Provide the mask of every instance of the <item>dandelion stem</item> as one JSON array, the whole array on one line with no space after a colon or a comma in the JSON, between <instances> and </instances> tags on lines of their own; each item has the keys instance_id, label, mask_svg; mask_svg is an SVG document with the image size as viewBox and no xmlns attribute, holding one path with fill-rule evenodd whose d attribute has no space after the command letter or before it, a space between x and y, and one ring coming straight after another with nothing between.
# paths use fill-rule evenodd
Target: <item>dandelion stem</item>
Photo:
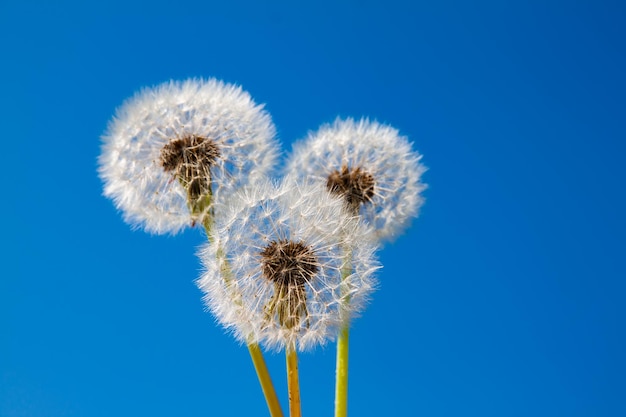
<instances>
[{"instance_id":1,"label":"dandelion stem","mask_svg":"<svg viewBox=\"0 0 626 417\"><path fill-rule=\"evenodd\" d=\"M248 342L247 345L256 373L268 407L271 417L283 417L283 413L269 372L261 350L258 344L253 342ZM222 276L228 286L233 280L232 272L226 259L226 255L221 245L217 251L217 257L224 259L224 264L222 271ZM208 239L211 244L216 244L213 234L213 217L211 211L205 215L202 222ZM241 302L241 299L237 298L232 302Z\"/></svg>"},{"instance_id":2,"label":"dandelion stem","mask_svg":"<svg viewBox=\"0 0 626 417\"><path fill-rule=\"evenodd\" d=\"M341 330L338 338L337 345L336 370L336 381L335 404L335 417L347 417L348 366L349 346L349 328L346 324Z\"/></svg>"},{"instance_id":3,"label":"dandelion stem","mask_svg":"<svg viewBox=\"0 0 626 417\"><path fill-rule=\"evenodd\" d=\"M287 379L288 378L289 407L290 417L301 417L301 405L299 381L298 366L298 360L296 350L294 345L286 348Z\"/></svg>"},{"instance_id":4,"label":"dandelion stem","mask_svg":"<svg viewBox=\"0 0 626 417\"><path fill-rule=\"evenodd\" d=\"M345 323L340 331L337 342L336 371L335 409L335 417L347 417L348 385L348 369L349 347L349 317L345 317ZM345 284L345 279L352 273L351 254L349 251L346 262L342 270L342 283L343 281L342 291L346 291ZM346 294L344 300L346 307L350 302L350 297Z\"/></svg>"},{"instance_id":5,"label":"dandelion stem","mask_svg":"<svg viewBox=\"0 0 626 417\"><path fill-rule=\"evenodd\" d=\"M281 407L263 356L259 346L257 343L248 343L247 346L252 360L263 392L265 397L270 414L273 417L282 417L283 415Z\"/></svg>"}]
</instances>

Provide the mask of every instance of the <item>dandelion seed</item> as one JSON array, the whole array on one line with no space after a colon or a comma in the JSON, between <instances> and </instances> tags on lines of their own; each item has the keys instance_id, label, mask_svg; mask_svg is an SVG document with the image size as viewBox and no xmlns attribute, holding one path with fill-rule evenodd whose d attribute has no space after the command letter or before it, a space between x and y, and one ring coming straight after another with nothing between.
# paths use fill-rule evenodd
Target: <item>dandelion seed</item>
<instances>
[{"instance_id":1,"label":"dandelion seed","mask_svg":"<svg viewBox=\"0 0 626 417\"><path fill-rule=\"evenodd\" d=\"M329 193L323 185L299 184L288 178L279 185L266 182L242 190L228 199L216 220L215 231L216 241L203 247L199 253L206 271L198 281L198 285L205 294L205 301L218 320L242 342L256 341L270 348L283 348L293 346L303 350L335 338L339 328L361 311L374 288L374 273L380 267L375 257L376 246L371 239L371 231L355 217L348 214L342 199ZM353 272L344 276L348 262L353 268Z\"/></svg>"},{"instance_id":2,"label":"dandelion seed","mask_svg":"<svg viewBox=\"0 0 626 417\"><path fill-rule=\"evenodd\" d=\"M252 101L250 95L239 87L213 79L205 80L194 79L181 82L171 82L143 90L120 106L102 139L102 152L99 159L99 173L104 183L104 195L113 199L116 207L122 211L125 221L153 233L175 233L187 226L203 221L215 201L238 188L253 183L266 176L273 168L277 155L277 145L274 139L275 129L268 113Z\"/></svg>"},{"instance_id":3,"label":"dandelion seed","mask_svg":"<svg viewBox=\"0 0 626 417\"><path fill-rule=\"evenodd\" d=\"M391 240L407 227L412 217L416 217L424 199L421 193L427 187L420 179L426 168L420 163L421 155L414 151L406 138L400 135L394 128L364 119L357 121L351 119L343 120L338 119L332 124L324 125L316 132L309 134L307 138L296 143L287 162L286 173L301 178L309 178L324 184L331 192L342 196L351 213L358 214L373 227L378 238L382 240Z\"/></svg>"}]
</instances>

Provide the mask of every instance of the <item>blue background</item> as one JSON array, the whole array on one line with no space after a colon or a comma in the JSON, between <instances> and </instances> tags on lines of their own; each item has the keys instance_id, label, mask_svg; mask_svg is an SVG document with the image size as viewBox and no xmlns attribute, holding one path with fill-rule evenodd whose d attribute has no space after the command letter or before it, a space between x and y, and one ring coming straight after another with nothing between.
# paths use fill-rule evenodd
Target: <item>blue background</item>
<instances>
[{"instance_id":1,"label":"blue background","mask_svg":"<svg viewBox=\"0 0 626 417\"><path fill-rule=\"evenodd\" d=\"M2 270L0 282L0 416L195 416L266 415L265 404L246 351L221 330L204 310L194 282L201 267L193 252L204 238L196 229L171 238L130 231L103 192L95 170L101 136L116 107L141 87L189 77L216 77L242 86L273 115L283 147L338 116L369 117L391 124L413 140L428 167L426 201L421 216L401 238L381 251L380 287L364 316L353 323L349 407L351 416L626 416L625 269L624 168L626 129L626 12L619 2L449 2L426 4L363 1L260 4L256 2L57 2L56 6L27 1L3 0L0 4L0 130L2 138ZM303 412L305 416L333 415L334 345L300 355ZM283 355L271 353L266 357L286 411Z\"/></svg>"}]
</instances>

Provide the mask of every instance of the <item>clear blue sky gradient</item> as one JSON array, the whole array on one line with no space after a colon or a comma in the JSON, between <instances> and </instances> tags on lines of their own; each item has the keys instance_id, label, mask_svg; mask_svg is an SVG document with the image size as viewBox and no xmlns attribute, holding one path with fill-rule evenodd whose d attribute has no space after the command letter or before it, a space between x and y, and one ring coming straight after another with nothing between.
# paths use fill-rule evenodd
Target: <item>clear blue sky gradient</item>
<instances>
[{"instance_id":1,"label":"clear blue sky gradient","mask_svg":"<svg viewBox=\"0 0 626 417\"><path fill-rule=\"evenodd\" d=\"M223 416L266 415L266 408L245 348L237 345L204 310L194 281L201 267L194 252L204 237L195 229L174 237L157 237L129 229L103 192L95 170L101 136L116 107L141 87L189 77L215 77L241 85L273 115L283 148L338 116L368 117L393 125L414 142L428 168L426 202L421 215L401 238L381 251L380 289L351 332L350 416L626 416L625 267L626 11L621 2L446 2L315 2L308 6L254 2L56 2L3 0L0 4L0 123L3 141L2 270L0 281L0 417ZM301 355L303 416L332 416L334 384L334 345ZM285 408L287 402L283 355L271 353L266 357Z\"/></svg>"}]
</instances>

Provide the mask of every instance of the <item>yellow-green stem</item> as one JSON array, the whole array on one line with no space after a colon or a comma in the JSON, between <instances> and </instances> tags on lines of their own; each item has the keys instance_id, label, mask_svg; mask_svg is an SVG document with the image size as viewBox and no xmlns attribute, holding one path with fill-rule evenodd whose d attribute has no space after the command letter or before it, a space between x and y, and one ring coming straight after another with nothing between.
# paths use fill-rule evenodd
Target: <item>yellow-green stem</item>
<instances>
[{"instance_id":1,"label":"yellow-green stem","mask_svg":"<svg viewBox=\"0 0 626 417\"><path fill-rule=\"evenodd\" d=\"M335 417L347 417L348 387L348 369L349 347L349 317L345 317L345 323L340 330L337 342L336 371L335 409ZM342 292L345 291L345 279L352 273L351 254L349 251L346 256L346 263L342 271ZM345 295L344 301L346 309L350 301L350 297Z\"/></svg>"},{"instance_id":2,"label":"yellow-green stem","mask_svg":"<svg viewBox=\"0 0 626 417\"><path fill-rule=\"evenodd\" d=\"M270 414L273 417L283 417L283 413L270 376L263 356L259 346L257 343L248 343L248 348L263 392L265 397Z\"/></svg>"},{"instance_id":3,"label":"yellow-green stem","mask_svg":"<svg viewBox=\"0 0 626 417\"><path fill-rule=\"evenodd\" d=\"M291 347L287 347L286 352L287 375L288 381L289 405L290 417L301 417L301 405L299 381L298 366L298 360L295 346L292 345Z\"/></svg>"},{"instance_id":4,"label":"yellow-green stem","mask_svg":"<svg viewBox=\"0 0 626 417\"><path fill-rule=\"evenodd\" d=\"M266 401L271 417L283 417L283 413L272 381L261 350L258 343L248 342L247 345L254 367ZM224 259L222 270L222 277L228 286L233 281L232 273L226 260L226 255L223 248L219 246L216 252L216 257ZM213 234L213 217L210 210L202 220L205 231L210 244L215 244ZM240 299L233 302L241 301Z\"/></svg>"},{"instance_id":5,"label":"yellow-green stem","mask_svg":"<svg viewBox=\"0 0 626 417\"><path fill-rule=\"evenodd\" d=\"M336 373L335 411L335 417L347 417L348 372L349 336L349 328L346 324L341 330L337 342Z\"/></svg>"}]
</instances>

